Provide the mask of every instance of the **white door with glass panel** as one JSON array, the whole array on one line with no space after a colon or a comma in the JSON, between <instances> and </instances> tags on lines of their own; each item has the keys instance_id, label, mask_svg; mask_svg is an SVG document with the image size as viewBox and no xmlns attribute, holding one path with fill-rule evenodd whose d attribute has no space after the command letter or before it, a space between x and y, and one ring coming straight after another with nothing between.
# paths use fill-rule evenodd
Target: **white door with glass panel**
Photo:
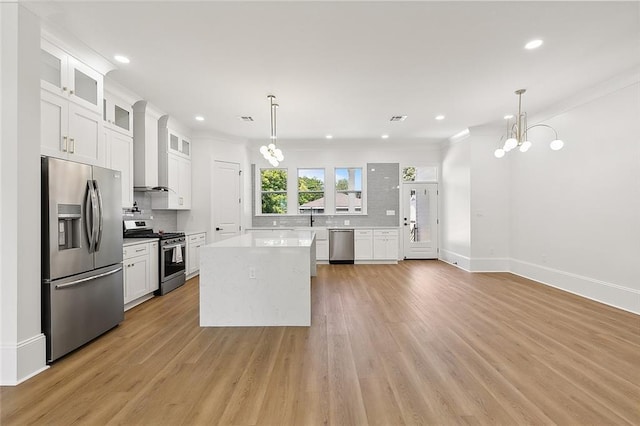
<instances>
[{"instance_id":1,"label":"white door with glass panel","mask_svg":"<svg viewBox=\"0 0 640 426\"><path fill-rule=\"evenodd\" d=\"M426 183L404 182L402 186L403 194L403 250L405 259L433 259L438 258L438 230L437 205L438 185L434 183Z\"/></svg>"},{"instance_id":2,"label":"white door with glass panel","mask_svg":"<svg viewBox=\"0 0 640 426\"><path fill-rule=\"evenodd\" d=\"M214 161L213 186L213 213L214 241L220 241L240 234L241 203L240 188L240 168L239 164L219 161Z\"/></svg>"}]
</instances>

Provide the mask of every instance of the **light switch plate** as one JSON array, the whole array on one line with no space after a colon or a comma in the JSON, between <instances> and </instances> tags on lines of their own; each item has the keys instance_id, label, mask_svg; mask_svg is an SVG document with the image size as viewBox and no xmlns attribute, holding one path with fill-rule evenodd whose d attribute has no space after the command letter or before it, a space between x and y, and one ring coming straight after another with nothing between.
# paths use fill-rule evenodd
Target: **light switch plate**
<instances>
[{"instance_id":1,"label":"light switch plate","mask_svg":"<svg viewBox=\"0 0 640 426\"><path fill-rule=\"evenodd\" d=\"M344 225L346 226L350 225L350 220L344 220Z\"/></svg>"}]
</instances>

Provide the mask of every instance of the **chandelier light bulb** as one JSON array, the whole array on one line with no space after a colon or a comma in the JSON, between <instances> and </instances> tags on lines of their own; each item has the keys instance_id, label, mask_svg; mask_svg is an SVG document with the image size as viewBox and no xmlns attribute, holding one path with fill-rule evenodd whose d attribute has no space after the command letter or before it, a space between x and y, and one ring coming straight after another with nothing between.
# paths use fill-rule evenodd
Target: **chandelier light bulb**
<instances>
[{"instance_id":1,"label":"chandelier light bulb","mask_svg":"<svg viewBox=\"0 0 640 426\"><path fill-rule=\"evenodd\" d=\"M497 148L494 152L494 154L496 158L500 158L504 157L505 153L505 151L501 148Z\"/></svg>"},{"instance_id":2,"label":"chandelier light bulb","mask_svg":"<svg viewBox=\"0 0 640 426\"><path fill-rule=\"evenodd\" d=\"M532 144L529 140L525 141L520 145L519 149L521 152L525 152L528 151Z\"/></svg>"},{"instance_id":3,"label":"chandelier light bulb","mask_svg":"<svg viewBox=\"0 0 640 426\"><path fill-rule=\"evenodd\" d=\"M508 152L517 147L518 143L516 139L514 138L510 138L506 140L503 148L505 152Z\"/></svg>"},{"instance_id":4,"label":"chandelier light bulb","mask_svg":"<svg viewBox=\"0 0 640 426\"><path fill-rule=\"evenodd\" d=\"M261 146L260 151L261 154L266 157L268 154L268 150L267 146L263 146L265 145Z\"/></svg>"},{"instance_id":5,"label":"chandelier light bulb","mask_svg":"<svg viewBox=\"0 0 640 426\"><path fill-rule=\"evenodd\" d=\"M555 151L557 151L563 148L564 144L565 143L561 140L557 139L550 143L550 148Z\"/></svg>"}]
</instances>

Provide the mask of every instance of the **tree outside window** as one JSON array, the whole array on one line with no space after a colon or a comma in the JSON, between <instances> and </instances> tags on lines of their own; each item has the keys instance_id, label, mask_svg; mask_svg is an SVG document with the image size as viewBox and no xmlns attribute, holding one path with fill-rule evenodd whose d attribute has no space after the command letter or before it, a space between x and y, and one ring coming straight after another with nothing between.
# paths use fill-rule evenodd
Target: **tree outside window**
<instances>
[{"instance_id":1,"label":"tree outside window","mask_svg":"<svg viewBox=\"0 0 640 426\"><path fill-rule=\"evenodd\" d=\"M325 209L325 173L324 169L298 169L298 212L301 214L317 214L324 213Z\"/></svg>"},{"instance_id":2,"label":"tree outside window","mask_svg":"<svg viewBox=\"0 0 640 426\"><path fill-rule=\"evenodd\" d=\"M261 192L262 214L287 214L287 169L261 169Z\"/></svg>"}]
</instances>

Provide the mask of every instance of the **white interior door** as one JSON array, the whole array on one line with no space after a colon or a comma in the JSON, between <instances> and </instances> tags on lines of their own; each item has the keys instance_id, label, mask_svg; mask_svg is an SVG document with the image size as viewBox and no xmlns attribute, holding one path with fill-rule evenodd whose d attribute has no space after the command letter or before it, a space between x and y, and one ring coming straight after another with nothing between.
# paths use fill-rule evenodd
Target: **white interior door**
<instances>
[{"instance_id":1,"label":"white interior door","mask_svg":"<svg viewBox=\"0 0 640 426\"><path fill-rule=\"evenodd\" d=\"M404 213L403 222L403 250L405 259L433 259L438 258L438 233L437 202L438 188L436 183L418 183L408 182L403 184L403 209Z\"/></svg>"},{"instance_id":2,"label":"white interior door","mask_svg":"<svg viewBox=\"0 0 640 426\"><path fill-rule=\"evenodd\" d=\"M213 186L213 195L212 199L213 205L213 219L214 241L218 241L235 236L240 234L241 203L240 188L240 168L239 164L219 161L214 161Z\"/></svg>"}]
</instances>

